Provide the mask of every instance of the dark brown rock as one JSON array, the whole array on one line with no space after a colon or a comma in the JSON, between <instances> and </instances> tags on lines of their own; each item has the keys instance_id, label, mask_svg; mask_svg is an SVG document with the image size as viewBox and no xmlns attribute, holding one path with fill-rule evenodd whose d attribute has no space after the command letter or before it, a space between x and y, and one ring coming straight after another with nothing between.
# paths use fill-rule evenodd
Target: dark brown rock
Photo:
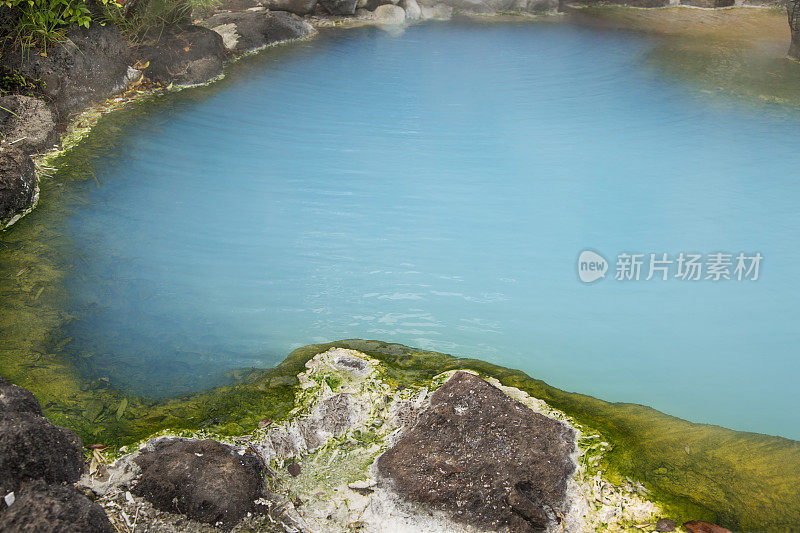
<instances>
[{"instance_id":1,"label":"dark brown rock","mask_svg":"<svg viewBox=\"0 0 800 533\"><path fill-rule=\"evenodd\" d=\"M0 98L0 134L4 142L10 143L26 152L32 153L44 151L53 147L58 138L54 113L43 100L21 95L14 95Z\"/></svg>"},{"instance_id":2,"label":"dark brown rock","mask_svg":"<svg viewBox=\"0 0 800 533\"><path fill-rule=\"evenodd\" d=\"M82 443L78 436L69 429L57 427L44 417L29 413L19 413L0 418L0 491L4 495L9 492L18 490L26 482L39 479L51 484L76 482L81 476L83 469Z\"/></svg>"},{"instance_id":3,"label":"dark brown rock","mask_svg":"<svg viewBox=\"0 0 800 533\"><path fill-rule=\"evenodd\" d=\"M683 524L683 525L689 532L694 533L731 533L731 531L715 524L703 521L690 521Z\"/></svg>"},{"instance_id":4,"label":"dark brown rock","mask_svg":"<svg viewBox=\"0 0 800 533\"><path fill-rule=\"evenodd\" d=\"M141 44L136 48L135 54L142 64L149 63L148 67L143 70L144 75L153 81L167 85L171 83L183 85L191 85L205 83L221 75L223 70L223 64L227 54L222 38L219 34L205 27L193 25L173 25L154 28L143 36Z\"/></svg>"},{"instance_id":5,"label":"dark brown rock","mask_svg":"<svg viewBox=\"0 0 800 533\"><path fill-rule=\"evenodd\" d=\"M570 456L575 447L573 430L560 422L534 412L480 378L465 372L458 372L432 395L430 405L421 414L415 426L403 434L398 442L378 459L378 469L381 477L392 481L398 493L406 499L446 511L456 520L492 530L508 529L515 532L540 531L555 523L566 510L567 483L576 468Z\"/></svg>"},{"instance_id":6,"label":"dark brown rock","mask_svg":"<svg viewBox=\"0 0 800 533\"><path fill-rule=\"evenodd\" d=\"M58 115L63 116L87 106L93 101L102 101L124 87L130 61L130 54L127 42L113 24L101 25L96 23L87 28L69 30L62 42L48 47L46 57L40 56L40 50L32 48L24 50L17 48L7 49L3 55L4 64L12 66L30 81L40 79L43 83L41 94L53 104Z\"/></svg>"},{"instance_id":7,"label":"dark brown rock","mask_svg":"<svg viewBox=\"0 0 800 533\"><path fill-rule=\"evenodd\" d=\"M292 462L287 466L287 470L292 477L297 477L301 472L301 468L299 464L294 462Z\"/></svg>"},{"instance_id":8,"label":"dark brown rock","mask_svg":"<svg viewBox=\"0 0 800 533\"><path fill-rule=\"evenodd\" d=\"M15 217L34 205L37 193L38 179L33 162L30 157L17 147L0 149L0 230Z\"/></svg>"},{"instance_id":9,"label":"dark brown rock","mask_svg":"<svg viewBox=\"0 0 800 533\"><path fill-rule=\"evenodd\" d=\"M154 449L143 453L134 460L142 469L141 477L132 490L136 494L144 497L156 507L166 511L179 513L200 521L212 524L220 523L230 528L255 507L254 501L260 496L262 487L261 464L258 458L250 452L241 455L233 448L212 440L168 440L157 443Z\"/></svg>"},{"instance_id":10,"label":"dark brown rock","mask_svg":"<svg viewBox=\"0 0 800 533\"><path fill-rule=\"evenodd\" d=\"M30 391L24 388L12 384L0 377L0 418L3 418L15 415L19 413L24 413L42 416L42 410L38 401Z\"/></svg>"},{"instance_id":11,"label":"dark brown rock","mask_svg":"<svg viewBox=\"0 0 800 533\"><path fill-rule=\"evenodd\" d=\"M15 501L0 518L0 531L24 533L113 533L113 529L102 507L92 502L71 487L48 485L40 481L35 481L25 485L24 489L20 492Z\"/></svg>"},{"instance_id":12,"label":"dark brown rock","mask_svg":"<svg viewBox=\"0 0 800 533\"><path fill-rule=\"evenodd\" d=\"M232 24L235 26L236 40L229 44L232 50L241 53L249 52L270 45L285 41L303 38L314 32L313 28L297 16L286 12L247 11L234 13L220 13L215 15L203 22L204 26L213 29Z\"/></svg>"}]
</instances>

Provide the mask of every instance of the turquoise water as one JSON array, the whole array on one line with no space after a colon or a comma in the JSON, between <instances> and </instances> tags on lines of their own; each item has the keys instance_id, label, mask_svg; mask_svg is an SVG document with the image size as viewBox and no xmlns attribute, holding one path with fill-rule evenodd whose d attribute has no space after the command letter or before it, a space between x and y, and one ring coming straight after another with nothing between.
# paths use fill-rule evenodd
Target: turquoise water
<instances>
[{"instance_id":1,"label":"turquoise water","mask_svg":"<svg viewBox=\"0 0 800 533\"><path fill-rule=\"evenodd\" d=\"M221 84L164 98L134 122L110 155L93 163L97 181L86 184L88 204L75 209L65 230L74 237L76 265L68 282L73 316L70 350L92 357L96 372L120 387L151 395L175 395L225 382L225 372L241 366L272 366L296 346L350 337L375 338L484 359L523 370L558 387L612 400L642 403L690 420L800 438L798 291L800 191L799 111L706 94L649 66L648 55L656 44L639 35L558 24L489 25L453 23L415 26L398 35L373 28L345 31L239 62ZM764 258L757 281L615 281L613 264L619 252L665 253L760 252ZM612 263L607 278L588 285L578 280L577 257L584 248L597 251Z\"/></svg>"}]
</instances>

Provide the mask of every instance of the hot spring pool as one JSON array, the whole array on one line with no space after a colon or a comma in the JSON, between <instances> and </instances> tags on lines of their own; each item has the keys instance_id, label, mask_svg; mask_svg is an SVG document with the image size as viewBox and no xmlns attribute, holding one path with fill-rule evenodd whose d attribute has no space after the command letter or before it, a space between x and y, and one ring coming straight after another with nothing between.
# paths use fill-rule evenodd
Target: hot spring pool
<instances>
[{"instance_id":1,"label":"hot spring pool","mask_svg":"<svg viewBox=\"0 0 800 533\"><path fill-rule=\"evenodd\" d=\"M655 43L642 35L561 24L450 24L417 25L398 35L372 28L337 33L243 61L222 84L170 96L149 105L105 155L91 163L95 178L80 185L89 199L74 208L61 229L72 241L65 260L74 264L67 279L70 351L91 359L96 373L121 388L156 396L198 390L221 382L230 368L275 365L295 346L350 337L373 338L480 358L523 370L558 387L612 400L642 403L689 420L800 438L798 271L800 263L800 152L797 148L800 112L788 106L762 105L706 93L665 75L646 61ZM615 258L620 253L759 253L764 257L758 281L614 281ZM611 264L606 279L587 285L578 280L577 257L585 248L600 252Z\"/></svg>"}]
</instances>

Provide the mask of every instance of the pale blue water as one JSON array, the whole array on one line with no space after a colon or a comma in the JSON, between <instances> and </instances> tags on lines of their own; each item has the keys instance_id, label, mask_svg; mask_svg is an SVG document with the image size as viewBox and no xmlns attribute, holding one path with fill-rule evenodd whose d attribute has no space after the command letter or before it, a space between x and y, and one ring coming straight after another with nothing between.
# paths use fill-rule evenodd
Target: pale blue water
<instances>
[{"instance_id":1,"label":"pale blue water","mask_svg":"<svg viewBox=\"0 0 800 533\"><path fill-rule=\"evenodd\" d=\"M480 358L521 369L556 386L612 400L642 403L687 419L800 438L798 291L800 218L799 112L705 94L647 66L653 43L635 34L587 29L564 24L485 25L454 23L416 26L397 36L373 28L343 32L241 62L221 85L168 97L130 125L130 134L94 167L100 186L88 182L89 204L75 209L69 223L79 260L69 284L77 317L70 331L75 351L95 353L96 370L118 386L150 394L174 394L218 384L232 367L273 365L298 345L353 337L374 338ZM617 252L760 252L764 258L758 282L619 282L609 278L587 286L578 281L575 259L585 247L600 251L613 263Z\"/></svg>"}]
</instances>

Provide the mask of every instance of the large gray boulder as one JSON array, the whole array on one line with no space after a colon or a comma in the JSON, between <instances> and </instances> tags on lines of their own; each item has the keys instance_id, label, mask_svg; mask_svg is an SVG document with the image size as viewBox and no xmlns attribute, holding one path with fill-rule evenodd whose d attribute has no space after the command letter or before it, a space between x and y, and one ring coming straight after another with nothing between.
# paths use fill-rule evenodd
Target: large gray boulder
<instances>
[{"instance_id":1,"label":"large gray boulder","mask_svg":"<svg viewBox=\"0 0 800 533\"><path fill-rule=\"evenodd\" d=\"M43 100L21 95L13 95L0 98L0 133L4 142L11 143L24 151L32 153L45 151L53 147L58 138L54 113Z\"/></svg>"},{"instance_id":2,"label":"large gray boulder","mask_svg":"<svg viewBox=\"0 0 800 533\"><path fill-rule=\"evenodd\" d=\"M262 466L260 460L250 452L241 454L233 448L212 440L176 440L161 440L151 449L145 451L134 460L141 469L141 477L132 489L133 493L144 497L156 507L165 511L182 514L199 521L212 524L221 523L230 528L255 508L255 500L260 497L262 489Z\"/></svg>"},{"instance_id":3,"label":"large gray boulder","mask_svg":"<svg viewBox=\"0 0 800 533\"><path fill-rule=\"evenodd\" d=\"M444 511L455 520L492 531L508 530L520 533L559 529L558 519L568 511L567 484L576 467L571 457L575 447L573 430L565 424L537 413L473 374L457 372L431 396L430 405L421 413L417 423L378 459L378 471L404 499Z\"/></svg>"},{"instance_id":4,"label":"large gray boulder","mask_svg":"<svg viewBox=\"0 0 800 533\"><path fill-rule=\"evenodd\" d=\"M30 413L16 413L0 417L0 492L4 495L9 492L16 491L26 482L39 479L51 484L65 483L74 483L80 478L83 470L83 457L81 439L73 432L65 428L57 427L44 417Z\"/></svg>"},{"instance_id":5,"label":"large gray boulder","mask_svg":"<svg viewBox=\"0 0 800 533\"><path fill-rule=\"evenodd\" d=\"M239 53L245 53L270 45L286 41L304 38L315 32L312 26L297 16L286 12L269 12L261 10L253 11L222 13L217 14L203 22L204 26L213 30L222 36L225 47L229 50Z\"/></svg>"},{"instance_id":6,"label":"large gray boulder","mask_svg":"<svg viewBox=\"0 0 800 533\"><path fill-rule=\"evenodd\" d=\"M420 7L416 0L401 0L399 5L405 10L406 18L409 20L419 20L422 16Z\"/></svg>"},{"instance_id":7,"label":"large gray boulder","mask_svg":"<svg viewBox=\"0 0 800 533\"><path fill-rule=\"evenodd\" d=\"M19 216L35 204L38 193L38 178L33 162L28 154L19 148L10 147L8 148L0 148L0 230L15 221Z\"/></svg>"},{"instance_id":8,"label":"large gray boulder","mask_svg":"<svg viewBox=\"0 0 800 533\"><path fill-rule=\"evenodd\" d=\"M130 52L127 42L113 24L102 25L95 23L89 27L69 30L61 43L48 46L46 58L42 56L39 49L29 48L24 50L7 44L3 54L3 64L12 66L30 81L39 79L43 82L40 89L43 96L54 105L58 115L62 117L95 102L101 102L124 87L130 62Z\"/></svg>"},{"instance_id":9,"label":"large gray boulder","mask_svg":"<svg viewBox=\"0 0 800 533\"><path fill-rule=\"evenodd\" d=\"M267 0L261 3L265 7L274 11L284 11L296 14L302 16L312 13L317 4L317 0Z\"/></svg>"},{"instance_id":10,"label":"large gray boulder","mask_svg":"<svg viewBox=\"0 0 800 533\"><path fill-rule=\"evenodd\" d=\"M153 81L167 85L174 83L178 85L195 85L205 83L222 75L224 61L228 54L221 35L205 27L194 25L171 25L153 28L144 34L141 42L133 54L143 64L150 63L142 73Z\"/></svg>"},{"instance_id":11,"label":"large gray boulder","mask_svg":"<svg viewBox=\"0 0 800 533\"><path fill-rule=\"evenodd\" d=\"M114 531L102 507L92 502L71 487L48 485L41 481L35 481L25 485L24 489L16 497L14 502L0 518L0 531L20 533L113 533Z\"/></svg>"}]
</instances>

